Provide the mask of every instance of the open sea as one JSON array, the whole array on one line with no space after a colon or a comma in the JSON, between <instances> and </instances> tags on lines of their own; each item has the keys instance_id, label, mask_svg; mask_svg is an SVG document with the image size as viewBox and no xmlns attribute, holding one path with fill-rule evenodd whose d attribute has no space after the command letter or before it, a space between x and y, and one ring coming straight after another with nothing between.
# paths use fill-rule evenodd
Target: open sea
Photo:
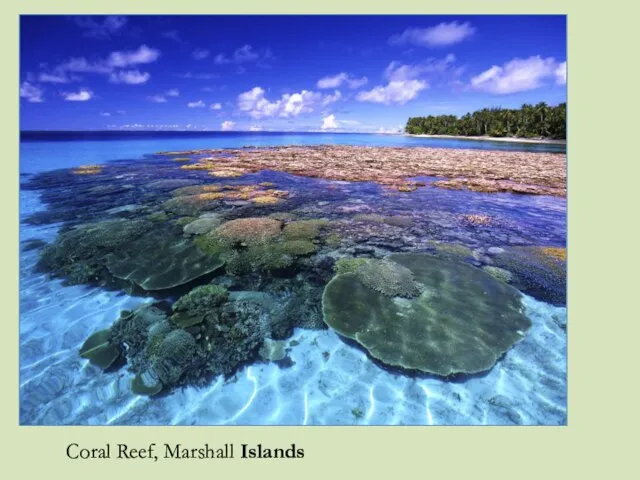
<instances>
[{"instance_id":1,"label":"open sea","mask_svg":"<svg viewBox=\"0 0 640 480\"><path fill-rule=\"evenodd\" d=\"M142 212L149 215L172 194L159 186L163 180L202 182L201 173L179 170L175 161L156 152L290 145L348 145L455 148L565 153L565 146L481 141L419 138L397 135L309 133L175 132L22 132L20 147L20 424L29 425L562 425L567 423L567 319L565 278L537 264L512 284L522 292L523 311L532 324L523 339L498 358L494 366L485 372L448 378L385 367L356 343L321 325L297 325L280 340L286 355L276 361L259 358L241 364L230 376L216 375L204 382L177 386L156 396L134 395L129 387L134 376L129 364L103 371L78 354L90 334L110 327L123 309L130 311L157 300L143 292L80 283L74 286L35 267L44 248L69 228L104 219L133 219ZM331 248L324 246L314 257L315 265L347 255L380 258L392 252L435 251L458 257L478 267L501 265L495 251L525 252L537 246L566 248L566 198L506 193L486 193L429 188L432 177L416 178L428 185L409 194L389 196L379 184L332 181L265 171L217 182L239 187L267 182L290 194L283 204L300 219L325 218L341 226L340 235L353 240ZM273 308L295 304L301 315L313 316L326 279L311 273L315 267L283 278L210 274L206 280L226 285L231 292L262 299ZM343 222L358 214L367 218L411 218L411 225ZM491 216L492 227L474 227L458 220L468 214ZM101 175L72 175L74 166L104 164ZM253 209L241 202L229 202L225 214ZM269 205L264 212L279 212Z\"/></svg>"}]
</instances>

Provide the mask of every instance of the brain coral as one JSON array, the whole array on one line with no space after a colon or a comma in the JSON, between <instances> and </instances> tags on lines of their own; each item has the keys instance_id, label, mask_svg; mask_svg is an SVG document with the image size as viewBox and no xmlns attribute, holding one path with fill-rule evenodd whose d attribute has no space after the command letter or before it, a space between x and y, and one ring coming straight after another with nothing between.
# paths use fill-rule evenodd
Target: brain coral
<instances>
[{"instance_id":1,"label":"brain coral","mask_svg":"<svg viewBox=\"0 0 640 480\"><path fill-rule=\"evenodd\" d=\"M409 269L424 288L419 297L411 299L383 295L364 285L355 273L340 274L334 277L325 288L322 301L324 321L342 335L355 340L365 347L372 356L387 364L445 376L456 373L474 373L488 370L502 354L523 338L532 323L523 313L520 292L479 269L466 264L423 254L393 254L387 260Z\"/></svg>"}]
</instances>

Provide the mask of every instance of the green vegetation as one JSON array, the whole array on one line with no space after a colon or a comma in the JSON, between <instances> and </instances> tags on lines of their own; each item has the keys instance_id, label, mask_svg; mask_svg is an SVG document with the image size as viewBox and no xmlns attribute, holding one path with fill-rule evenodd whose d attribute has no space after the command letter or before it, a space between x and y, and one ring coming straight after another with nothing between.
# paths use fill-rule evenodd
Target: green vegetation
<instances>
[{"instance_id":1,"label":"green vegetation","mask_svg":"<svg viewBox=\"0 0 640 480\"><path fill-rule=\"evenodd\" d=\"M535 105L525 104L519 109L487 108L467 114L459 118L454 115L446 115L409 118L405 127L405 133L413 134L475 136L508 137L520 137L524 138L541 137L555 139L566 139L566 103L561 103L554 107L549 106L544 101Z\"/></svg>"}]
</instances>

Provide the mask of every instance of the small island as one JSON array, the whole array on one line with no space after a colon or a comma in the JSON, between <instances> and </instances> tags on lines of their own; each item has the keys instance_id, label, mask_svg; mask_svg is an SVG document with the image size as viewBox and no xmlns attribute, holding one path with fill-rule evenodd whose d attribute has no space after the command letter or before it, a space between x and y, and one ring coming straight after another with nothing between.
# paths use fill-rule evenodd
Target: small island
<instances>
[{"instance_id":1,"label":"small island","mask_svg":"<svg viewBox=\"0 0 640 480\"><path fill-rule=\"evenodd\" d=\"M466 114L459 118L454 115L446 115L419 117L410 117L405 127L405 133L417 136L440 137L454 137L479 140L555 143L566 144L566 102L551 107L543 101L535 105L523 104L520 109L487 108Z\"/></svg>"}]
</instances>

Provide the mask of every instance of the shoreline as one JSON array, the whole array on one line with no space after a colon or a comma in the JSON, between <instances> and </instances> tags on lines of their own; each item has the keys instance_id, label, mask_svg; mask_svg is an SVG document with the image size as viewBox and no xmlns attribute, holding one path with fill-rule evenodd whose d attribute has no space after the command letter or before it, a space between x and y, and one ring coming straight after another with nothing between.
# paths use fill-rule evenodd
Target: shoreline
<instances>
[{"instance_id":1,"label":"shoreline","mask_svg":"<svg viewBox=\"0 0 640 480\"><path fill-rule=\"evenodd\" d=\"M521 138L515 137L496 137L474 136L439 135L417 134L403 134L406 136L422 138L434 138L458 140L465 140L488 141L514 143L523 143L546 144L565 145L567 144L566 140L542 139Z\"/></svg>"}]
</instances>

